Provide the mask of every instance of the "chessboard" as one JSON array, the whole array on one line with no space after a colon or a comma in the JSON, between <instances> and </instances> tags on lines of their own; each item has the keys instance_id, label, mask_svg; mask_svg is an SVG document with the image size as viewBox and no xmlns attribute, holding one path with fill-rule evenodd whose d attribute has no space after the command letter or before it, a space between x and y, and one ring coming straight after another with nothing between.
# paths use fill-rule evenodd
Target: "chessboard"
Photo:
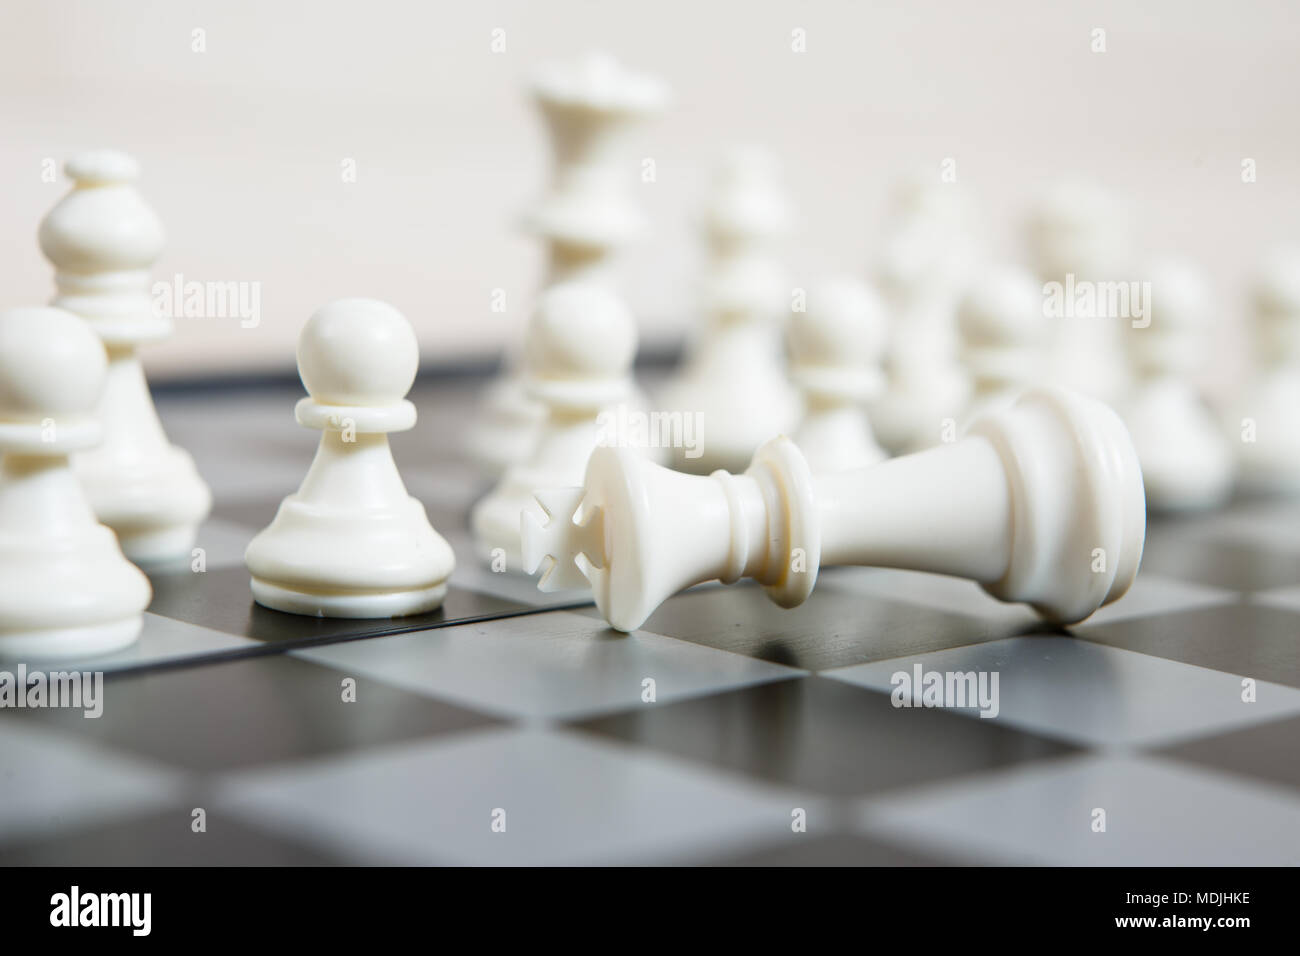
<instances>
[{"instance_id":1,"label":"chessboard","mask_svg":"<svg viewBox=\"0 0 1300 956\"><path fill-rule=\"evenodd\" d=\"M1042 625L1027 608L998 603L969 582L881 569L827 569L806 605L781 611L757 587L706 585L671 598L634 634L610 631L583 592L541 594L531 579L479 566L467 530L468 508L487 486L459 453L460 430L482 383L465 377L421 380L412 395L421 416L415 429L392 438L403 479L458 554L445 607L432 615L376 621L303 618L255 606L241 555L248 541L303 478L319 434L294 424L297 384L160 390L159 407L170 437L193 454L217 501L190 561L150 572L155 594L139 643L108 658L60 663L58 669L104 671L103 714L94 719L72 710L5 710L0 727L0 864L132 865L243 864L841 864L1297 865L1300 850L1300 501L1237 501L1225 510L1187 520L1151 520L1141 572L1128 595L1067 632ZM895 707L897 674L997 674L996 708Z\"/></svg>"}]
</instances>

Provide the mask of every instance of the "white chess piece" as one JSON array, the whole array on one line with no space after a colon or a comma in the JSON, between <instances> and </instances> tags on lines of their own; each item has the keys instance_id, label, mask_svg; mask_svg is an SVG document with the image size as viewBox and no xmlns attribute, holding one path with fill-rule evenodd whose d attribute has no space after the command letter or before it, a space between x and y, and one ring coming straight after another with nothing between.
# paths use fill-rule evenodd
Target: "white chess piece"
<instances>
[{"instance_id":1,"label":"white chess piece","mask_svg":"<svg viewBox=\"0 0 1300 956\"><path fill-rule=\"evenodd\" d=\"M1233 453L1193 380L1207 358L1213 317L1208 286L1197 271L1185 263L1170 261L1154 263L1147 271L1151 284L1150 325L1129 331L1127 339L1138 383L1125 415L1143 470L1151 510L1182 511L1208 509L1225 502L1231 490L1234 468Z\"/></svg>"},{"instance_id":2,"label":"white chess piece","mask_svg":"<svg viewBox=\"0 0 1300 956\"><path fill-rule=\"evenodd\" d=\"M154 406L136 350L171 334L172 321L152 311L149 269L162 250L164 234L159 220L134 187L139 168L131 157L111 150L78 154L65 167L75 186L48 214L38 230L41 249L56 269L57 294L52 304L85 318L108 349L108 378L97 414L105 431L102 444L73 458L97 516L116 531L125 554L138 564L189 557L200 525L211 509L211 493L196 471L191 455L169 443Z\"/></svg>"},{"instance_id":3,"label":"white chess piece","mask_svg":"<svg viewBox=\"0 0 1300 956\"><path fill-rule=\"evenodd\" d=\"M988 412L1007 406L1026 388L1041 379L1048 329L1040 283L1028 272L1016 267L994 271L975 283L964 297L958 311L958 322L961 335L963 361L972 378L972 392L965 420L969 422Z\"/></svg>"},{"instance_id":4,"label":"white chess piece","mask_svg":"<svg viewBox=\"0 0 1300 956\"><path fill-rule=\"evenodd\" d=\"M635 319L617 296L603 288L583 283L558 285L542 294L526 335L528 393L547 411L540 438L529 460L509 468L497 486L472 509L471 526L480 558L491 563L502 557L508 570L521 570L520 530L521 512L534 507L533 489L580 482L592 451L601 443L617 444L621 438L616 432L617 416L608 412L631 398L634 389L629 373L636 346Z\"/></svg>"},{"instance_id":5,"label":"white chess piece","mask_svg":"<svg viewBox=\"0 0 1300 956\"><path fill-rule=\"evenodd\" d=\"M927 447L944 439L966 405L970 382L957 360L956 308L973 270L966 201L957 186L930 173L903 179L894 196L888 236L875 272L890 315L890 338L886 368L886 387L870 408L879 442L895 454Z\"/></svg>"},{"instance_id":6,"label":"white chess piece","mask_svg":"<svg viewBox=\"0 0 1300 956\"><path fill-rule=\"evenodd\" d=\"M661 405L671 411L700 416L704 440L696 458L677 448L674 466L685 471L708 472L718 468L741 467L764 441L796 426L800 412L798 398L788 381L782 352L783 318L789 315L792 291L772 246L787 231L790 214L774 157L762 150L745 146L728 155L714 181L706 209L704 226L711 257L703 288L703 330L688 349L681 374L662 391Z\"/></svg>"},{"instance_id":7,"label":"white chess piece","mask_svg":"<svg viewBox=\"0 0 1300 956\"><path fill-rule=\"evenodd\" d=\"M525 224L546 243L547 271L543 287L575 281L612 283L611 265L616 253L643 234L644 218L630 193L633 169L626 156L626 137L638 122L662 110L668 98L667 87L657 78L632 72L607 55L594 52L572 62L550 64L539 71L532 89L548 131L554 163L550 191L529 215ZM470 455L490 474L497 477L511 464L524 462L533 451L546 411L528 397L521 335L506 351L503 373L490 384L468 438Z\"/></svg>"},{"instance_id":8,"label":"white chess piece","mask_svg":"<svg viewBox=\"0 0 1300 956\"><path fill-rule=\"evenodd\" d=\"M69 463L69 455L95 446L103 433L93 414L105 381L107 364L103 345L83 320L55 308L26 308L0 313L0 655L25 659L54 658L100 654L126 647L137 639L151 594L150 582L124 556L113 531L99 523Z\"/></svg>"},{"instance_id":9,"label":"white chess piece","mask_svg":"<svg viewBox=\"0 0 1300 956\"><path fill-rule=\"evenodd\" d=\"M1129 386L1122 340L1134 316L1108 313L1107 284L1131 281L1131 228L1127 209L1103 187L1085 180L1066 180L1051 188L1032 208L1028 224L1029 250L1036 274L1043 283L1059 283L1061 314L1052 316L1047 367L1050 381L1113 404L1121 400Z\"/></svg>"},{"instance_id":10,"label":"white chess piece","mask_svg":"<svg viewBox=\"0 0 1300 956\"><path fill-rule=\"evenodd\" d=\"M1300 246L1287 246L1270 253L1257 280L1254 291L1256 371L1240 407L1240 413L1233 427L1240 427L1240 459L1242 484L1248 491L1259 493L1300 493Z\"/></svg>"},{"instance_id":11,"label":"white chess piece","mask_svg":"<svg viewBox=\"0 0 1300 956\"><path fill-rule=\"evenodd\" d=\"M1038 389L1027 392L1015 405L981 419L963 440L854 471L814 476L796 446L784 437L763 445L744 475L683 476L619 449L600 448L591 456L583 487L539 490L537 497L550 520L528 514L522 535L527 569L546 571L538 586L546 591L590 581L598 608L615 629L635 630L670 595L702 581L755 578L781 607L796 607L812 593L819 567L846 564L913 569L974 579L998 599L1028 603L1052 622L1074 623L1125 594L1136 574L1146 533L1142 475L1129 437L1115 412L1097 401L1064 390Z\"/></svg>"},{"instance_id":12,"label":"white chess piece","mask_svg":"<svg viewBox=\"0 0 1300 956\"><path fill-rule=\"evenodd\" d=\"M391 454L388 433L413 428L417 410L407 398L418 368L418 343L408 320L389 304L369 299L340 299L323 306L312 315L301 332L297 350L299 373L310 397L300 400L294 414L301 425L323 431L317 454L299 490L284 499L273 522L250 542L245 555L255 600L266 607L297 614L344 618L384 618L429 612L441 606L455 561L450 545L431 527L422 504L407 493Z\"/></svg>"},{"instance_id":13,"label":"white chess piece","mask_svg":"<svg viewBox=\"0 0 1300 956\"><path fill-rule=\"evenodd\" d=\"M861 280L843 277L823 281L809 290L805 310L793 312L788 331L791 378L803 393L804 416L793 438L815 473L842 471L877 463L887 457L875 440L865 406L883 387L882 361L887 333L884 307L876 293Z\"/></svg>"},{"instance_id":14,"label":"white chess piece","mask_svg":"<svg viewBox=\"0 0 1300 956\"><path fill-rule=\"evenodd\" d=\"M668 98L667 88L658 78L630 71L606 54L591 53L572 63L553 63L540 70L532 87L548 131L554 160L551 190L528 217L528 225L548 241L550 281L565 282L587 277L588 270L607 266L609 254L641 236L645 219L629 190L634 178L625 157L627 134L641 121L663 110Z\"/></svg>"}]
</instances>

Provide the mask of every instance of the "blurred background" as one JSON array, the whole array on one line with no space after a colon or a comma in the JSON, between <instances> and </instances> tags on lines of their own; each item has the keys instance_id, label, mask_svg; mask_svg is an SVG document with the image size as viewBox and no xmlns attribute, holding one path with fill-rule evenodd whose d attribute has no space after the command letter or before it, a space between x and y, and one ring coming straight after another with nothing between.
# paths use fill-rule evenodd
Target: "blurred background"
<instances>
[{"instance_id":1,"label":"blurred background","mask_svg":"<svg viewBox=\"0 0 1300 956\"><path fill-rule=\"evenodd\" d=\"M624 288L649 349L670 349L695 317L693 284L702 266L698 219L712 167L733 143L761 143L778 155L799 221L784 250L796 284L837 270L866 275L879 247L890 190L900 176L953 159L957 182L974 200L976 230L988 259L1023 259L1023 223L1031 199L1064 175L1094 177L1130 204L1139 252L1185 255L1205 267L1215 285L1223 374L1241 360L1246 279L1267 248L1294 235L1300 214L1297 10L1285 0L965 4L935 0L861 3L841 0L614 3L579 0L539 2L336 2L0 0L0 272L5 306L44 302L52 293L51 271L34 241L39 220L69 187L60 164L76 150L106 145L133 153L144 168L140 188L166 224L169 241L155 278L261 283L261 323L249 330L233 319L179 319L176 336L144 353L154 380L292 373L297 330L317 305L346 294L379 297L401 308L419 330L427 367L490 363L521 326L543 269L542 246L519 230L521 216L546 188L551 157L525 85L539 64L599 48L672 86L671 108L635 132L632 153L655 160L656 181L635 186L651 230L619 260ZM506 290L506 312L491 309L493 289ZM1242 182L1246 159L1255 164L1256 182ZM355 162L354 183L340 175L347 160ZM795 30L803 30L804 52L791 49ZM1105 52L1093 52L1097 29L1104 30Z\"/></svg>"}]
</instances>

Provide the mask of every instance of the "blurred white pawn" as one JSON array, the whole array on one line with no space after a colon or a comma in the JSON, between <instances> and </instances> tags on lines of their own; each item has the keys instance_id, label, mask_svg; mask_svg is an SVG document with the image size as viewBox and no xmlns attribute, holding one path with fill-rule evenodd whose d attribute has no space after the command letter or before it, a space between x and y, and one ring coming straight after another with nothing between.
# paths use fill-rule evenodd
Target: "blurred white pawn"
<instances>
[{"instance_id":1,"label":"blurred white pawn","mask_svg":"<svg viewBox=\"0 0 1300 956\"><path fill-rule=\"evenodd\" d=\"M1151 280L1150 325L1126 333L1137 382L1125 416L1142 468L1149 510L1184 511L1207 509L1222 504L1230 494L1234 468L1232 451L1194 381L1209 354L1212 315L1209 289L1202 275L1187 263L1167 261L1154 264L1148 271Z\"/></svg>"},{"instance_id":2,"label":"blurred white pawn","mask_svg":"<svg viewBox=\"0 0 1300 956\"><path fill-rule=\"evenodd\" d=\"M69 462L69 455L96 446L103 430L93 415L106 379L107 361L104 348L88 324L66 311L50 308L26 308L0 313L0 655L24 660L102 654L135 642L152 592L146 576L126 559L112 530L99 523Z\"/></svg>"},{"instance_id":3,"label":"blurred white pawn","mask_svg":"<svg viewBox=\"0 0 1300 956\"><path fill-rule=\"evenodd\" d=\"M1254 289L1256 373L1240 409L1240 458L1243 486L1249 491L1271 493L1300 493L1300 246L1287 246L1269 256Z\"/></svg>"},{"instance_id":4,"label":"blurred white pawn","mask_svg":"<svg viewBox=\"0 0 1300 956\"><path fill-rule=\"evenodd\" d=\"M708 473L718 468L741 470L761 443L796 426L799 413L798 398L788 381L782 355L782 320L790 308L788 280L771 246L787 229L790 214L775 160L765 151L750 148L733 151L714 180L705 218L705 230L711 256L703 292L703 330L689 346L682 374L665 388L660 400L664 409L700 416L703 439L701 448L691 449L694 459L678 448L674 464L681 470Z\"/></svg>"},{"instance_id":5,"label":"blurred white pawn","mask_svg":"<svg viewBox=\"0 0 1300 956\"><path fill-rule=\"evenodd\" d=\"M876 441L864 406L883 389L882 361L887 332L884 306L878 296L863 281L841 277L827 280L810 289L805 312L794 312L788 332L792 379L804 397L804 417L794 437L814 473L837 472L874 464L888 457Z\"/></svg>"},{"instance_id":6,"label":"blurred white pawn","mask_svg":"<svg viewBox=\"0 0 1300 956\"><path fill-rule=\"evenodd\" d=\"M972 271L973 256L970 248L966 200L955 184L942 182L932 173L905 179L895 193L890 231L877 271L879 286L889 309L890 321L886 389L870 408L878 439L890 451L900 453L933 445L942 439L946 422L955 421L967 402L969 379L957 361L956 307Z\"/></svg>"},{"instance_id":7,"label":"blurred white pawn","mask_svg":"<svg viewBox=\"0 0 1300 956\"><path fill-rule=\"evenodd\" d=\"M964 419L965 423L1009 404L1028 386L1040 383L1048 326L1040 283L1024 269L1009 267L994 272L980 281L964 296L958 314L964 364L972 376L973 386L970 403Z\"/></svg>"},{"instance_id":8,"label":"blurred white pawn","mask_svg":"<svg viewBox=\"0 0 1300 956\"><path fill-rule=\"evenodd\" d=\"M521 513L535 507L534 492L540 488L580 485L590 456L599 443L620 444L620 436L611 430L615 415L602 415L629 401L635 393L630 372L637 345L636 321L618 297L602 287L585 283L560 284L543 293L528 328L525 353L528 395L547 412L537 446L527 461L510 467L494 490L476 504L470 518L478 556L497 570L522 572Z\"/></svg>"},{"instance_id":9,"label":"blurred white pawn","mask_svg":"<svg viewBox=\"0 0 1300 956\"><path fill-rule=\"evenodd\" d=\"M1063 181L1042 197L1031 212L1028 227L1029 251L1035 270L1043 283L1059 283L1061 314L1053 316L1048 373L1053 384L1079 391L1115 406L1130 387L1121 339L1135 316L1109 313L1108 290L1131 279L1131 230L1127 208L1105 189L1090 181Z\"/></svg>"}]
</instances>

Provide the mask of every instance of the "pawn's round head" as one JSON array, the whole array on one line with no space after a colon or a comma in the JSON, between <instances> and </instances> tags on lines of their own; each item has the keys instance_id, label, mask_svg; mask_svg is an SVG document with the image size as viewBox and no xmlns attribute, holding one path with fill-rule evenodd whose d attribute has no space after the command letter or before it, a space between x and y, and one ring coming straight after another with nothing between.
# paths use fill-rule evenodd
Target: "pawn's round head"
<instances>
[{"instance_id":1,"label":"pawn's round head","mask_svg":"<svg viewBox=\"0 0 1300 956\"><path fill-rule=\"evenodd\" d=\"M889 199L889 211L893 221L904 224L925 224L936 228L957 230L965 228L969 212L967 196L953 182L945 181L931 168L910 170L894 182Z\"/></svg>"},{"instance_id":2,"label":"pawn's round head","mask_svg":"<svg viewBox=\"0 0 1300 956\"><path fill-rule=\"evenodd\" d=\"M1025 270L1008 268L990 274L977 283L963 298L958 311L959 327L963 341L970 347L1011 347L1036 344L1042 341L1047 331L1046 315L1041 283Z\"/></svg>"},{"instance_id":3,"label":"pawn's round head","mask_svg":"<svg viewBox=\"0 0 1300 956\"><path fill-rule=\"evenodd\" d=\"M905 295L911 290L920 286L932 271L937 255L929 234L922 230L906 229L892 236L886 243L880 257L876 274L881 289L890 297Z\"/></svg>"},{"instance_id":4,"label":"pawn's round head","mask_svg":"<svg viewBox=\"0 0 1300 956\"><path fill-rule=\"evenodd\" d=\"M50 307L30 307L0 312L0 423L39 423L47 419L78 419L90 417L97 406L106 375L107 361L105 349L100 339L83 319L66 311Z\"/></svg>"},{"instance_id":5,"label":"pawn's round head","mask_svg":"<svg viewBox=\"0 0 1300 956\"><path fill-rule=\"evenodd\" d=\"M880 361L886 345L887 325L885 309L878 295L865 282L851 277L837 277L820 282L809 290L805 310L793 312L788 329L790 356L795 364L821 366L874 365Z\"/></svg>"},{"instance_id":6,"label":"pawn's round head","mask_svg":"<svg viewBox=\"0 0 1300 956\"><path fill-rule=\"evenodd\" d=\"M409 322L398 310L381 301L362 298L347 298L333 301L321 307L309 318L300 335L297 350L298 369L304 385L314 401L324 405L385 407L400 403L412 386L418 369L419 351L417 338Z\"/></svg>"},{"instance_id":7,"label":"pawn's round head","mask_svg":"<svg viewBox=\"0 0 1300 956\"><path fill-rule=\"evenodd\" d=\"M543 293L528 327L526 339L526 359L528 371L534 379L544 381L583 381L620 380L627 375L634 357L637 343L636 323L629 309L613 292L592 283L572 282L555 286Z\"/></svg>"},{"instance_id":8,"label":"pawn's round head","mask_svg":"<svg viewBox=\"0 0 1300 956\"><path fill-rule=\"evenodd\" d=\"M1031 221L1051 227L1076 227L1082 224L1097 222L1112 217L1117 212L1117 202L1114 196L1099 183L1089 179L1069 178L1058 182L1040 196L1031 213Z\"/></svg>"},{"instance_id":9,"label":"pawn's round head","mask_svg":"<svg viewBox=\"0 0 1300 956\"><path fill-rule=\"evenodd\" d=\"M133 186L140 172L137 162L127 154L110 150L96 150L77 155L67 162L64 170L75 186L47 215L40 225L38 236L41 248L47 259L59 270L74 273L114 272L147 269L163 251L165 235L161 222Z\"/></svg>"},{"instance_id":10,"label":"pawn's round head","mask_svg":"<svg viewBox=\"0 0 1300 956\"><path fill-rule=\"evenodd\" d=\"M96 149L80 153L68 160L65 166L65 173L80 187L131 184L138 179L140 171L138 162L130 155L120 151L108 149Z\"/></svg>"},{"instance_id":11,"label":"pawn's round head","mask_svg":"<svg viewBox=\"0 0 1300 956\"><path fill-rule=\"evenodd\" d=\"M1101 184L1085 179L1069 179L1058 183L1039 199L1031 211L1027 225L1029 248L1037 272L1045 278L1059 279L1069 273L1092 280L1115 280L1127 261L1131 244L1129 211L1125 204Z\"/></svg>"}]
</instances>

